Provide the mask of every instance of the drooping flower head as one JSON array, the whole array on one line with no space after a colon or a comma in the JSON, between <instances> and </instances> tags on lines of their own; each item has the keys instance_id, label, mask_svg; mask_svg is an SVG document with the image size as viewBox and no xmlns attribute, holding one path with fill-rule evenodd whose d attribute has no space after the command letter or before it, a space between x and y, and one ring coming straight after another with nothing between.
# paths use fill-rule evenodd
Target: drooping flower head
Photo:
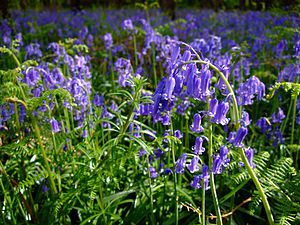
<instances>
[{"instance_id":1,"label":"drooping flower head","mask_svg":"<svg viewBox=\"0 0 300 225\"><path fill-rule=\"evenodd\" d=\"M271 130L272 128L271 124L267 118L263 117L262 117L256 122L256 126L260 127L262 133L264 133Z\"/></svg>"},{"instance_id":2,"label":"drooping flower head","mask_svg":"<svg viewBox=\"0 0 300 225\"><path fill-rule=\"evenodd\" d=\"M280 108L279 107L277 114L275 111L272 115L272 122L275 123L281 123L282 121L285 117L285 115L282 109Z\"/></svg>"},{"instance_id":3,"label":"drooping flower head","mask_svg":"<svg viewBox=\"0 0 300 225\"><path fill-rule=\"evenodd\" d=\"M111 33L108 33L103 36L104 44L106 49L110 49L112 47L113 43L113 39Z\"/></svg>"},{"instance_id":4,"label":"drooping flower head","mask_svg":"<svg viewBox=\"0 0 300 225\"><path fill-rule=\"evenodd\" d=\"M123 21L122 26L123 30L130 31L134 30L134 27L131 19L127 19Z\"/></svg>"},{"instance_id":5,"label":"drooping flower head","mask_svg":"<svg viewBox=\"0 0 300 225\"><path fill-rule=\"evenodd\" d=\"M191 173L193 173L199 171L199 167L198 162L199 162L199 158L198 156L194 156L190 163L190 164L187 165L187 167Z\"/></svg>"},{"instance_id":6,"label":"drooping flower head","mask_svg":"<svg viewBox=\"0 0 300 225\"><path fill-rule=\"evenodd\" d=\"M190 127L191 131L198 133L202 132L204 129L201 125L201 118L200 114L196 113L194 116L194 119L192 125Z\"/></svg>"},{"instance_id":7,"label":"drooping flower head","mask_svg":"<svg viewBox=\"0 0 300 225\"><path fill-rule=\"evenodd\" d=\"M186 162L187 154L185 153L184 152L176 162L175 168L175 172L179 174L183 173L184 171L185 166Z\"/></svg>"},{"instance_id":8,"label":"drooping flower head","mask_svg":"<svg viewBox=\"0 0 300 225\"><path fill-rule=\"evenodd\" d=\"M210 188L209 185L209 180L210 178L209 173L209 169L207 165L203 164L202 167L202 173L201 178L203 179L204 185L204 190L208 190Z\"/></svg>"},{"instance_id":9,"label":"drooping flower head","mask_svg":"<svg viewBox=\"0 0 300 225\"><path fill-rule=\"evenodd\" d=\"M201 137L197 137L195 143L194 147L193 145L194 154L199 155L203 155L201 154L205 152L205 148L203 147L202 146L203 142L203 138Z\"/></svg>"},{"instance_id":10,"label":"drooping flower head","mask_svg":"<svg viewBox=\"0 0 300 225\"><path fill-rule=\"evenodd\" d=\"M200 189L201 187L200 180L201 182L201 176L199 175L195 175L197 176L194 176L192 181L190 185L192 185L190 186L196 189Z\"/></svg>"},{"instance_id":11,"label":"drooping flower head","mask_svg":"<svg viewBox=\"0 0 300 225\"><path fill-rule=\"evenodd\" d=\"M60 127L58 121L56 119L52 118L50 121L51 126L53 134L54 133L56 133L60 131Z\"/></svg>"},{"instance_id":12,"label":"drooping flower head","mask_svg":"<svg viewBox=\"0 0 300 225\"><path fill-rule=\"evenodd\" d=\"M225 166L226 168L229 165L230 159L228 158L227 157L229 151L227 147L226 146L222 146L220 149L220 154L218 154L214 155L213 166L212 170L214 174L221 174Z\"/></svg>"},{"instance_id":13,"label":"drooping flower head","mask_svg":"<svg viewBox=\"0 0 300 225\"><path fill-rule=\"evenodd\" d=\"M180 130L175 130L174 132L174 136L178 138L179 139L181 139L183 136Z\"/></svg>"},{"instance_id":14,"label":"drooping flower head","mask_svg":"<svg viewBox=\"0 0 300 225\"><path fill-rule=\"evenodd\" d=\"M246 111L242 111L242 114L240 122L241 126L244 126L245 127L251 124L251 119L250 121L249 115Z\"/></svg>"},{"instance_id":15,"label":"drooping flower head","mask_svg":"<svg viewBox=\"0 0 300 225\"><path fill-rule=\"evenodd\" d=\"M248 79L243 83L240 84L239 87L236 92L237 92L237 97L238 105L249 105L253 104L253 100L256 94L258 100L261 100L265 94L265 87L264 83L260 81L257 77L253 76L252 77Z\"/></svg>"},{"instance_id":16,"label":"drooping flower head","mask_svg":"<svg viewBox=\"0 0 300 225\"><path fill-rule=\"evenodd\" d=\"M153 180L154 179L158 177L158 173L156 171L154 167L151 167L149 168L150 176Z\"/></svg>"},{"instance_id":17,"label":"drooping flower head","mask_svg":"<svg viewBox=\"0 0 300 225\"><path fill-rule=\"evenodd\" d=\"M229 103L224 101L223 101L217 105L217 107L215 115L211 120L211 122L213 122L217 124L226 125L228 124L229 120L230 119L226 118L227 113L229 110Z\"/></svg>"},{"instance_id":18,"label":"drooping flower head","mask_svg":"<svg viewBox=\"0 0 300 225\"><path fill-rule=\"evenodd\" d=\"M238 147L242 147L245 145L242 143L248 132L248 129L244 127L240 127L236 133L237 134L233 135L235 137L231 137L229 141L233 146Z\"/></svg>"},{"instance_id":19,"label":"drooping flower head","mask_svg":"<svg viewBox=\"0 0 300 225\"><path fill-rule=\"evenodd\" d=\"M209 106L208 116L214 117L216 113L218 105L218 100L215 98L211 100L210 99Z\"/></svg>"}]
</instances>

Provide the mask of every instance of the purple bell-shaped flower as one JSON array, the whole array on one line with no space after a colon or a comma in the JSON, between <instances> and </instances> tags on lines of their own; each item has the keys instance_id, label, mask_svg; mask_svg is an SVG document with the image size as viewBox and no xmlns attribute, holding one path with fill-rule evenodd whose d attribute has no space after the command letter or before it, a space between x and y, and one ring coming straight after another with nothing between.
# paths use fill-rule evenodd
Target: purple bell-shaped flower
<instances>
[{"instance_id":1,"label":"purple bell-shaped flower","mask_svg":"<svg viewBox=\"0 0 300 225\"><path fill-rule=\"evenodd\" d=\"M203 142L203 138L201 137L197 137L195 143L194 147L193 145L194 154L199 155L203 155L201 154L205 152L205 148L203 147L202 146Z\"/></svg>"},{"instance_id":2,"label":"purple bell-shaped flower","mask_svg":"<svg viewBox=\"0 0 300 225\"><path fill-rule=\"evenodd\" d=\"M201 125L201 118L200 114L196 113L193 118L194 118L193 124L190 127L191 131L198 133L202 132L204 129Z\"/></svg>"},{"instance_id":3,"label":"purple bell-shaped flower","mask_svg":"<svg viewBox=\"0 0 300 225\"><path fill-rule=\"evenodd\" d=\"M239 128L234 137L234 138L232 137L230 141L231 144L236 147L242 147L244 146L243 143L242 143L248 132L248 129L243 127L242 127L240 128Z\"/></svg>"}]
</instances>

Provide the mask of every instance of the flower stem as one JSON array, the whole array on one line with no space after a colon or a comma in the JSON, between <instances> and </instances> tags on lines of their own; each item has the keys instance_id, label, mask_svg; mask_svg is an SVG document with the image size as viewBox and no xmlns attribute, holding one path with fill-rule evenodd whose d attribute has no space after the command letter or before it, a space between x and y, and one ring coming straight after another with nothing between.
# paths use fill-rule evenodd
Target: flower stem
<instances>
[{"instance_id":1,"label":"flower stem","mask_svg":"<svg viewBox=\"0 0 300 225\"><path fill-rule=\"evenodd\" d=\"M153 199L152 186L150 171L150 167L149 162L148 160L148 170L149 180L150 178L149 183L150 198L150 202L151 218L151 224L155 224L155 219L153 211L154 211L153 203Z\"/></svg>"},{"instance_id":2,"label":"flower stem","mask_svg":"<svg viewBox=\"0 0 300 225\"><path fill-rule=\"evenodd\" d=\"M291 143L291 146L294 142L294 136L295 124L296 120L297 100L297 95L292 96L294 97L293 107L292 122L291 137L290 145Z\"/></svg>"},{"instance_id":3,"label":"flower stem","mask_svg":"<svg viewBox=\"0 0 300 225\"><path fill-rule=\"evenodd\" d=\"M114 78L115 80L114 75L114 67L112 54L112 50L110 48L109 51L109 60L111 64L111 75L112 89L113 93L115 91L115 87Z\"/></svg>"},{"instance_id":4,"label":"flower stem","mask_svg":"<svg viewBox=\"0 0 300 225\"><path fill-rule=\"evenodd\" d=\"M136 70L138 65L137 50L136 37L134 33L133 35L133 39L134 49L134 54L135 64L135 68Z\"/></svg>"},{"instance_id":5,"label":"flower stem","mask_svg":"<svg viewBox=\"0 0 300 225\"><path fill-rule=\"evenodd\" d=\"M153 70L154 82L155 88L157 85L157 76L156 67L156 63L155 48L153 41L151 44L152 60L152 66Z\"/></svg>"},{"instance_id":6,"label":"flower stem","mask_svg":"<svg viewBox=\"0 0 300 225\"><path fill-rule=\"evenodd\" d=\"M210 183L212 194L214 204L217 218L217 223L218 225L222 225L222 217L221 213L217 196L215 183L214 180L214 175L212 171L210 171ZM212 125L210 122L208 129L208 146L209 162L209 166L210 170L212 168L213 160L213 143L212 138L213 140L212 133ZM204 189L204 185L202 188Z\"/></svg>"},{"instance_id":7,"label":"flower stem","mask_svg":"<svg viewBox=\"0 0 300 225\"><path fill-rule=\"evenodd\" d=\"M205 195L206 191L204 187L205 183L204 185L204 179L202 182L202 224L205 225L206 220L205 209Z\"/></svg>"},{"instance_id":8,"label":"flower stem","mask_svg":"<svg viewBox=\"0 0 300 225\"><path fill-rule=\"evenodd\" d=\"M48 173L50 184L51 189L54 194L58 193L57 192L57 191L54 180L52 176L52 172L49 165L46 154L44 147L42 143L40 132L40 131L35 120L32 120L33 124L35 130L39 145L40 145L42 151L42 155L44 160L45 166Z\"/></svg>"},{"instance_id":9,"label":"flower stem","mask_svg":"<svg viewBox=\"0 0 300 225\"><path fill-rule=\"evenodd\" d=\"M177 185L177 175L175 171L174 174L174 186L175 202L175 224L178 225L178 202ZM175 147L174 142L175 141L171 140L171 146L172 156L173 164L174 166L176 162L175 155ZM174 134L172 121L170 121L170 132L171 130L170 135L173 135Z\"/></svg>"}]
</instances>

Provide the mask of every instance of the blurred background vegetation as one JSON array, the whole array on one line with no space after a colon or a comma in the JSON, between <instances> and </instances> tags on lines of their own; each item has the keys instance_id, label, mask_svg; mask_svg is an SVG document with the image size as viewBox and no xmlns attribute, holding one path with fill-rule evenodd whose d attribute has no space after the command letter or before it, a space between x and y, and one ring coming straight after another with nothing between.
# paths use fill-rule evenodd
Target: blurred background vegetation
<instances>
[{"instance_id":1,"label":"blurred background vegetation","mask_svg":"<svg viewBox=\"0 0 300 225\"><path fill-rule=\"evenodd\" d=\"M51 10L69 9L78 10L89 8L98 8L98 7L115 9L116 8L131 8L136 7L137 4L146 4L150 5L157 2L160 8L172 16L172 12L177 8L189 8L200 9L207 8L217 10L273 10L292 11L296 13L300 11L300 0L108 0L110 1L104 0L0 0L1 17L8 17L10 10L25 10L27 9L42 10L46 9Z\"/></svg>"}]
</instances>

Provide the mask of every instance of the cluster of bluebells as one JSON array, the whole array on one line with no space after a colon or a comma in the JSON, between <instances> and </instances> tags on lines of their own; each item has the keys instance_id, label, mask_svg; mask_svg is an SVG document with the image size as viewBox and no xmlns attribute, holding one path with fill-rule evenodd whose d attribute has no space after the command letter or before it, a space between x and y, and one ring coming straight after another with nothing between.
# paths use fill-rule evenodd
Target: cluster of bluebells
<instances>
[{"instance_id":1,"label":"cluster of bluebells","mask_svg":"<svg viewBox=\"0 0 300 225\"><path fill-rule=\"evenodd\" d=\"M192 103L209 103L209 110L194 113L190 127L190 131L197 135L205 132L204 120L218 125L227 126L230 120L227 116L230 107L231 99L229 92L223 80L219 78L214 87L212 78L214 74L209 68L208 63L212 62L221 70L227 79L233 79L239 83L236 93L239 107L253 104L255 98L261 100L265 94L265 85L255 76L250 77L250 65L259 66L258 52L265 46L270 46L270 40L263 35L265 26L272 16L268 15L263 19L264 23L257 23L259 14L252 11L239 17L234 14L228 19L222 20L222 13L217 17L221 24L214 28L220 36L211 35L211 25L203 18L208 18L207 14L183 15L191 26L182 30L176 26L171 26L171 31L176 35L172 37L159 35L147 20L143 20L141 16L136 16L136 20L127 19L123 21L121 26L125 33L130 36L138 32L134 25L139 20L145 32L145 42L140 54L138 51L139 63L143 64L147 51L154 45L155 60L161 63L167 75L160 80L152 97L153 103L142 103L135 111L135 119L139 116L151 116L154 122L160 122L165 126L169 126L174 112L180 115L185 115ZM64 47L57 43L51 43L47 49L54 54L53 62L43 62L42 44L36 43L29 43L25 48L25 59L34 59L39 62L39 66L27 68L22 71L23 77L21 81L29 87L30 94L34 97L41 97L45 91L60 88L67 89L74 99L75 106L65 99L64 106L72 115L77 127L84 127L89 114L107 120L111 120L115 117L110 111L118 111L118 106L112 101L110 106L105 104L104 96L95 94L92 103L90 102L91 88L90 57L80 52L75 52L75 55L69 55ZM159 148L154 150L154 154L147 156L150 177L154 179L163 174L169 175L173 173L182 174L187 171L194 175L190 185L196 189L201 188L203 183L205 190L209 189L209 173L221 174L230 162L230 147L243 149L251 167L255 167L253 161L254 149L245 146L244 141L248 133L248 127L251 122L249 115L246 111L242 111L240 123L241 127L237 131L228 133L228 144L221 147L213 157L212 169L202 162L200 156L205 153L204 142L207 138L203 136L197 136L191 154L184 153L180 155L172 168L165 167L166 161L165 152ZM59 28L57 32L60 37L70 37L76 34L78 38L73 44L87 43L90 48L93 44L93 37L84 23L84 17L76 18L66 18L69 27L76 27L75 30ZM276 145L283 142L280 126L285 116L280 108L272 114L271 124L267 118L260 118L256 124L267 137ZM234 40L226 40L226 32L220 32L231 27L229 31L243 30L237 19L244 21L252 20L255 22L247 30L254 38L248 37L251 48L248 52L242 52ZM129 59L119 58L114 62L114 68L118 75L118 83L121 88L132 86L132 77L134 72ZM276 64L280 71L277 80L295 82L299 77L299 62ZM118 54L125 55L125 47L121 45L114 45L111 33L106 33L103 37L105 49L112 52L113 56ZM3 128L14 114L14 105L7 103L1 105L0 127ZM200 66L195 63L184 64L197 57L189 47L182 49L180 40L187 38L192 40L190 44L207 64ZM2 43L8 46L12 43L13 30L4 20L1 24ZM288 40L280 40L276 46L270 49L279 58L283 57L289 45ZM62 131L62 122L53 117L48 119L52 132L57 133ZM141 138L141 126L132 122L129 126L129 132L136 138ZM26 109L21 103L18 107L20 122L24 122L26 117ZM233 55L228 52L222 54L222 45L236 54L240 54L240 59L233 65ZM293 57L299 60L300 54L300 41L296 40L294 46L294 53ZM43 113L48 109L53 110L54 103L45 103L37 109ZM21 33L17 33L14 37L18 42L20 48L24 45ZM184 136L179 129L173 132L176 138L180 139ZM299 103L299 98L297 104L297 123L300 124ZM227 97L223 100L217 99L217 91ZM26 23L17 21L16 27L27 27ZM107 122L102 122L103 128L110 128L111 124ZM100 26L94 26L92 33L97 34ZM146 155L146 150L140 150L139 157ZM111 23L113 33L117 31L115 23ZM91 14L96 22L99 18L97 14ZM249 53L250 58L242 57L245 53ZM142 93L143 97L152 95L150 93ZM62 68L66 66L66 73L62 73ZM34 33L35 28L31 27L30 32ZM237 42L243 41L237 36ZM203 26L205 29L194 29ZM297 24L291 19L291 24ZM249 78L244 82L244 76ZM51 16L50 21L57 15ZM170 135L166 131L165 136ZM287 22L286 18L282 20Z\"/></svg>"},{"instance_id":2,"label":"cluster of bluebells","mask_svg":"<svg viewBox=\"0 0 300 225\"><path fill-rule=\"evenodd\" d=\"M252 105L254 101L253 100L255 97L256 94L258 100L260 100L264 97L265 93L265 87L264 83L260 81L257 77L253 76L252 76L243 83L240 84L236 92L237 94L237 100L239 105Z\"/></svg>"},{"instance_id":3,"label":"cluster of bluebells","mask_svg":"<svg viewBox=\"0 0 300 225\"><path fill-rule=\"evenodd\" d=\"M133 73L131 65L130 60L122 58L118 58L114 65L114 68L119 76L118 78L118 82L121 87L131 86L133 84L130 82L130 78L132 78L132 73Z\"/></svg>"},{"instance_id":4,"label":"cluster of bluebells","mask_svg":"<svg viewBox=\"0 0 300 225\"><path fill-rule=\"evenodd\" d=\"M278 111L273 113L271 119L271 121L265 117L261 117L256 123L256 126L260 128L261 133L265 134L267 139L272 141L272 145L275 146L276 146L283 143L284 141L280 127L282 123L286 116L285 117L284 111L280 108L279 107Z\"/></svg>"},{"instance_id":5,"label":"cluster of bluebells","mask_svg":"<svg viewBox=\"0 0 300 225\"><path fill-rule=\"evenodd\" d=\"M75 101L70 102L66 99L62 99L64 106L73 116L75 122L75 126L81 127L86 119L88 114L90 114L90 104L89 97L91 94L91 85L90 80L91 76L90 67L91 69L90 56L85 55L81 52L77 52L73 55L69 55L63 46L57 43L52 43L47 47L53 56L52 61L48 62L41 60L42 54L39 43L32 43L25 47L25 59L33 59L38 60L38 65L25 68L21 71L23 77L18 80L28 86L28 94L32 97L38 98L42 96L44 92L61 88L67 90ZM33 111L33 116L46 116L46 119L51 126L52 132L55 133L62 131L61 122L63 121L57 121L56 114L53 110L56 104L52 96L49 96L49 98L43 101L42 104ZM1 111L2 117L1 121L6 121L14 114L14 110L10 110L8 114L4 104ZM20 122L24 122L26 118L27 113L23 105L19 105L19 118ZM61 68L65 68L65 74L63 74ZM52 118L47 117L52 114ZM50 110L50 112L45 113L45 112Z\"/></svg>"}]
</instances>

